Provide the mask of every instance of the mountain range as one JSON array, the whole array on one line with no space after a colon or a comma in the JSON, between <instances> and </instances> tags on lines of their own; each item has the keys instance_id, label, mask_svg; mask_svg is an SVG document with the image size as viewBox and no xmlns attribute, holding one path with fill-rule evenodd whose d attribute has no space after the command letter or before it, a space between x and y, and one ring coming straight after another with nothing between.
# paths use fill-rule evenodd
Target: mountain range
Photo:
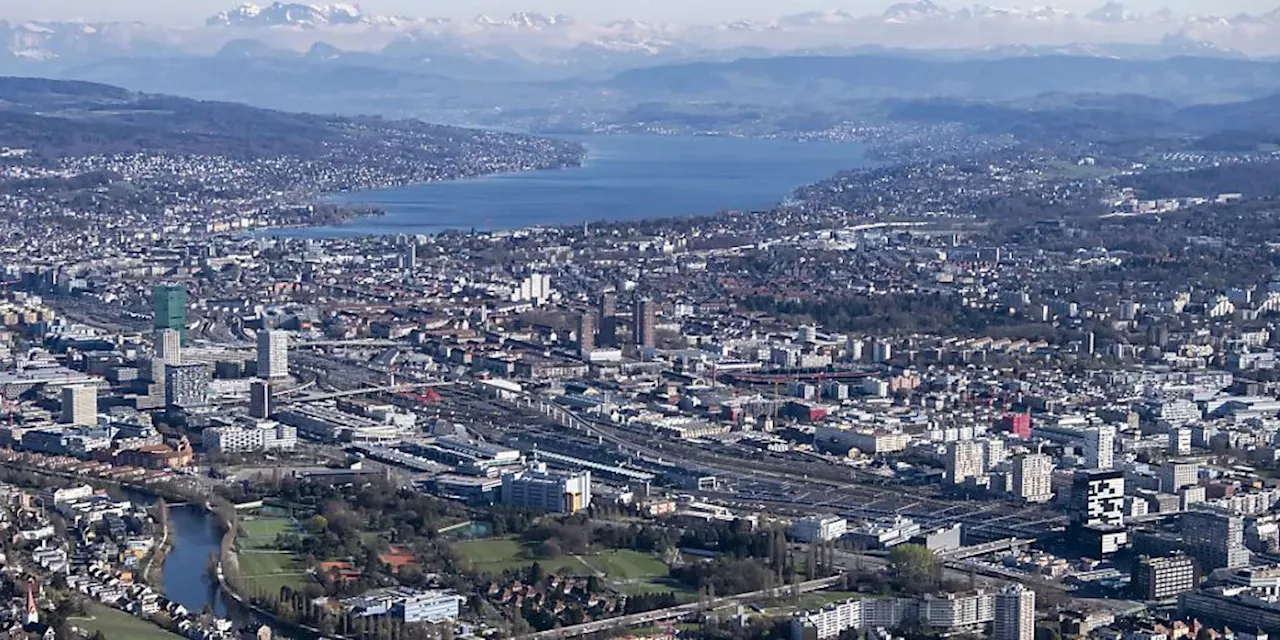
<instances>
[{"instance_id":1,"label":"mountain range","mask_svg":"<svg viewBox=\"0 0 1280 640\"><path fill-rule=\"evenodd\" d=\"M855 15L841 10L800 13L765 21L729 21L713 24L672 24L625 20L592 23L568 16L523 12L500 17L482 15L463 20L435 17L371 15L350 4L311 4L276 2L266 5L246 4L212 15L201 25L169 26L146 21L97 23L40 21L0 23L0 72L42 72L115 57L208 56L222 51L230 42L255 41L261 55L304 54L319 46L334 56L348 54L382 56L390 49L401 54L410 49L423 58L444 55L504 61L566 74L616 71L655 63L787 54L846 53L870 47L957 52L972 56L989 52L1078 53L1092 48L1097 55L1158 57L1190 53L1262 57L1280 55L1280 9L1260 15L1179 15L1166 11L1140 15L1113 1L1079 14L1048 6L1028 9L1006 9L980 4L953 11L928 0L895 3L873 15Z\"/></svg>"}]
</instances>

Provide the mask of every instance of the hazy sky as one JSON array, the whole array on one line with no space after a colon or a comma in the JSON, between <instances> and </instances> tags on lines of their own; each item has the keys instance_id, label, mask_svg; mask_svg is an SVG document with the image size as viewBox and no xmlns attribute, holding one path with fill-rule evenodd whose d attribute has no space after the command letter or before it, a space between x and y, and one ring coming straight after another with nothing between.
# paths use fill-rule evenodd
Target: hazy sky
<instances>
[{"instance_id":1,"label":"hazy sky","mask_svg":"<svg viewBox=\"0 0 1280 640\"><path fill-rule=\"evenodd\" d=\"M565 13L589 20L630 17L639 19L675 22L702 22L733 19L766 19L808 10L841 9L858 15L881 12L893 0L461 0L364 0L354 4L371 13L469 18L482 13L504 15L516 11L536 11L546 13ZM42 19L139 20L179 24L201 22L205 17L239 4L244 0L0 0L0 18L12 20ZM1280 6L1279 0L1130 0L1124 4L1134 11L1148 12L1167 7L1177 12L1221 15L1268 12ZM938 4L954 9L973 4L987 4L1000 7L1023 7L1050 4L1074 11L1087 11L1102 4L1103 0L936 0ZM270 0L257 0L257 4L269 4Z\"/></svg>"}]
</instances>

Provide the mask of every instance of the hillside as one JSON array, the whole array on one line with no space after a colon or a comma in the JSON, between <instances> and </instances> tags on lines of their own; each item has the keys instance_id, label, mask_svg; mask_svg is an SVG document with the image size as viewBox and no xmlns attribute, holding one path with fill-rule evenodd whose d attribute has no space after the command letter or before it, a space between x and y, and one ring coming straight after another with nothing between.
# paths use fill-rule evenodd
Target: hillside
<instances>
[{"instance_id":1,"label":"hillside","mask_svg":"<svg viewBox=\"0 0 1280 640\"><path fill-rule=\"evenodd\" d=\"M112 86L85 82L6 77L0 79L0 132L7 147L31 149L36 156L48 158L140 152L222 156L247 159L278 157L314 158L333 154L337 147L374 151L388 156L405 155L445 161L469 148L485 148L498 155L525 153L536 140L555 164L576 158L581 151L574 145L521 136L422 123L418 121L290 113L235 104L132 92Z\"/></svg>"}]
</instances>

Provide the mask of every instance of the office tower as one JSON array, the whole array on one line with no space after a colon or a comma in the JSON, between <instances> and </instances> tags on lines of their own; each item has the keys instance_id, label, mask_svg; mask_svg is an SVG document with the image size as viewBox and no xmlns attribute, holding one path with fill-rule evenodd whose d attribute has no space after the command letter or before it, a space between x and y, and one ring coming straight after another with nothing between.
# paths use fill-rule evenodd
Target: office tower
<instances>
[{"instance_id":1,"label":"office tower","mask_svg":"<svg viewBox=\"0 0 1280 640\"><path fill-rule=\"evenodd\" d=\"M258 332L257 341L257 373L259 377L273 379L288 377L288 334L282 331L268 330L263 330Z\"/></svg>"},{"instance_id":2,"label":"office tower","mask_svg":"<svg viewBox=\"0 0 1280 640\"><path fill-rule=\"evenodd\" d=\"M1146 601L1171 601L1180 594L1194 590L1198 583L1197 571L1194 559L1185 555L1180 554L1172 556L1162 557L1139 556L1131 572L1131 585L1133 597Z\"/></svg>"},{"instance_id":3,"label":"office tower","mask_svg":"<svg viewBox=\"0 0 1280 640\"><path fill-rule=\"evenodd\" d=\"M1200 565L1206 571L1222 568L1234 569L1249 566L1250 554L1244 543L1245 522L1243 516L1215 511L1190 511L1181 516L1181 531L1183 543L1188 553L1198 560Z\"/></svg>"},{"instance_id":4,"label":"office tower","mask_svg":"<svg viewBox=\"0 0 1280 640\"><path fill-rule=\"evenodd\" d=\"M156 357L165 364L181 364L181 334L180 330L164 328L155 330L153 347Z\"/></svg>"},{"instance_id":5,"label":"office tower","mask_svg":"<svg viewBox=\"0 0 1280 640\"><path fill-rule=\"evenodd\" d=\"M417 254L417 244L416 240L410 239L402 256L402 268L407 274L412 276L416 274Z\"/></svg>"},{"instance_id":6,"label":"office tower","mask_svg":"<svg viewBox=\"0 0 1280 640\"><path fill-rule=\"evenodd\" d=\"M863 340L854 338L849 338L847 342L848 359L853 362L861 362L865 356L865 343Z\"/></svg>"},{"instance_id":7,"label":"office tower","mask_svg":"<svg viewBox=\"0 0 1280 640\"><path fill-rule=\"evenodd\" d=\"M501 504L554 513L574 514L591 506L591 476L589 471L574 473L559 471L548 471L543 464L532 469L503 476Z\"/></svg>"},{"instance_id":8,"label":"office tower","mask_svg":"<svg viewBox=\"0 0 1280 640\"><path fill-rule=\"evenodd\" d=\"M266 419L271 415L272 393L271 387L269 383L264 381L256 381L251 384L250 391L250 415L255 418L262 419Z\"/></svg>"},{"instance_id":9,"label":"office tower","mask_svg":"<svg viewBox=\"0 0 1280 640\"><path fill-rule=\"evenodd\" d=\"M649 299L645 299L636 301L633 318L633 340L635 344L643 348L654 348L656 344L656 325L657 303Z\"/></svg>"},{"instance_id":10,"label":"office tower","mask_svg":"<svg viewBox=\"0 0 1280 640\"><path fill-rule=\"evenodd\" d=\"M1199 469L1197 463L1183 460L1170 460L1160 467L1160 492L1175 494L1185 487L1192 486L1199 484Z\"/></svg>"},{"instance_id":11,"label":"office tower","mask_svg":"<svg viewBox=\"0 0 1280 640\"><path fill-rule=\"evenodd\" d=\"M212 372L210 367L202 363L193 363L189 364L165 365L165 396L167 406L175 406L186 407L205 405L212 379Z\"/></svg>"},{"instance_id":12,"label":"office tower","mask_svg":"<svg viewBox=\"0 0 1280 640\"><path fill-rule=\"evenodd\" d=\"M171 329L179 332L181 342L185 342L186 330L186 309L188 302L188 292L186 286L173 284L156 285L152 291L154 330Z\"/></svg>"},{"instance_id":13,"label":"office tower","mask_svg":"<svg viewBox=\"0 0 1280 640\"><path fill-rule=\"evenodd\" d=\"M1171 427L1168 433L1169 442L1168 445L1168 454L1176 456L1186 456L1191 454L1192 450L1193 431L1189 426Z\"/></svg>"},{"instance_id":14,"label":"office tower","mask_svg":"<svg viewBox=\"0 0 1280 640\"><path fill-rule=\"evenodd\" d=\"M810 325L805 325L798 328L796 335L796 341L800 343L811 343L816 341L817 337L817 328Z\"/></svg>"},{"instance_id":15,"label":"office tower","mask_svg":"<svg viewBox=\"0 0 1280 640\"><path fill-rule=\"evenodd\" d=\"M97 422L97 387L90 385L63 386L61 393L61 423L84 426L94 426Z\"/></svg>"},{"instance_id":16,"label":"office tower","mask_svg":"<svg viewBox=\"0 0 1280 640\"><path fill-rule=\"evenodd\" d=\"M1002 463L1007 459L1007 449L1004 441L998 437L991 437L983 440L984 448L984 462L985 470L990 471Z\"/></svg>"},{"instance_id":17,"label":"office tower","mask_svg":"<svg viewBox=\"0 0 1280 640\"><path fill-rule=\"evenodd\" d=\"M1015 458L1012 471L1013 475L1013 492L1015 497L1030 502L1046 502L1052 499L1051 479L1053 468L1053 461L1050 456L1042 454L1027 454Z\"/></svg>"},{"instance_id":18,"label":"office tower","mask_svg":"<svg viewBox=\"0 0 1280 640\"><path fill-rule=\"evenodd\" d=\"M617 293L612 291L606 291L601 295L599 307L598 341L601 346L614 347L618 346L617 337L618 322L617 317Z\"/></svg>"},{"instance_id":19,"label":"office tower","mask_svg":"<svg viewBox=\"0 0 1280 640\"><path fill-rule=\"evenodd\" d=\"M596 317L594 313L589 311L580 314L578 318L577 336L580 352L585 354L589 353L595 349L596 333Z\"/></svg>"},{"instance_id":20,"label":"office tower","mask_svg":"<svg viewBox=\"0 0 1280 640\"><path fill-rule=\"evenodd\" d=\"M513 295L513 302L532 302L539 305L549 300L554 293L549 276L535 273L523 280Z\"/></svg>"},{"instance_id":21,"label":"office tower","mask_svg":"<svg viewBox=\"0 0 1280 640\"><path fill-rule=\"evenodd\" d=\"M1035 640L1035 592L1018 584L1012 584L995 593L993 631L992 636L993 640Z\"/></svg>"},{"instance_id":22,"label":"office tower","mask_svg":"<svg viewBox=\"0 0 1280 640\"><path fill-rule=\"evenodd\" d=\"M980 441L961 441L949 443L946 462L946 480L952 484L962 484L972 480L985 478L986 469L985 458L985 445Z\"/></svg>"},{"instance_id":23,"label":"office tower","mask_svg":"<svg viewBox=\"0 0 1280 640\"><path fill-rule=\"evenodd\" d=\"M1114 447L1116 431L1115 427L1110 425L1103 425L1086 429L1084 433L1084 443L1085 465L1088 470L1109 470L1113 468L1114 460Z\"/></svg>"},{"instance_id":24,"label":"office tower","mask_svg":"<svg viewBox=\"0 0 1280 640\"><path fill-rule=\"evenodd\" d=\"M1125 479L1123 471L1095 471L1076 474L1073 481L1072 492L1074 507L1073 519L1079 524L1089 527L1123 527L1125 496Z\"/></svg>"},{"instance_id":25,"label":"office tower","mask_svg":"<svg viewBox=\"0 0 1280 640\"><path fill-rule=\"evenodd\" d=\"M883 339L878 339L874 341L872 352L872 361L875 363L882 363L887 362L893 358L893 349L892 344Z\"/></svg>"},{"instance_id":26,"label":"office tower","mask_svg":"<svg viewBox=\"0 0 1280 640\"><path fill-rule=\"evenodd\" d=\"M1090 332L1086 335L1085 342L1085 350L1088 355L1096 355L1096 335L1094 332Z\"/></svg>"}]
</instances>

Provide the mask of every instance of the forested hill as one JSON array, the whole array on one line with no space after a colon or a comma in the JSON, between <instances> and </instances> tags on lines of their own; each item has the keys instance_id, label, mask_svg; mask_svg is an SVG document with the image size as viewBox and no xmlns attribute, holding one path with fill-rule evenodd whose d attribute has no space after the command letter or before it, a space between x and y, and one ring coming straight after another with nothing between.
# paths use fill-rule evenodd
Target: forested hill
<instances>
[{"instance_id":1,"label":"forested hill","mask_svg":"<svg viewBox=\"0 0 1280 640\"><path fill-rule=\"evenodd\" d=\"M181 155L210 155L246 159L286 156L304 158L331 155L336 147L447 160L453 155L483 150L497 157L528 155L531 164L553 166L576 163L582 152L578 145L517 135L430 124L417 121L289 113L230 103L200 101L177 97L138 93L102 84L32 78L0 77L0 147L31 150L33 156L48 158L145 152Z\"/></svg>"}]
</instances>

